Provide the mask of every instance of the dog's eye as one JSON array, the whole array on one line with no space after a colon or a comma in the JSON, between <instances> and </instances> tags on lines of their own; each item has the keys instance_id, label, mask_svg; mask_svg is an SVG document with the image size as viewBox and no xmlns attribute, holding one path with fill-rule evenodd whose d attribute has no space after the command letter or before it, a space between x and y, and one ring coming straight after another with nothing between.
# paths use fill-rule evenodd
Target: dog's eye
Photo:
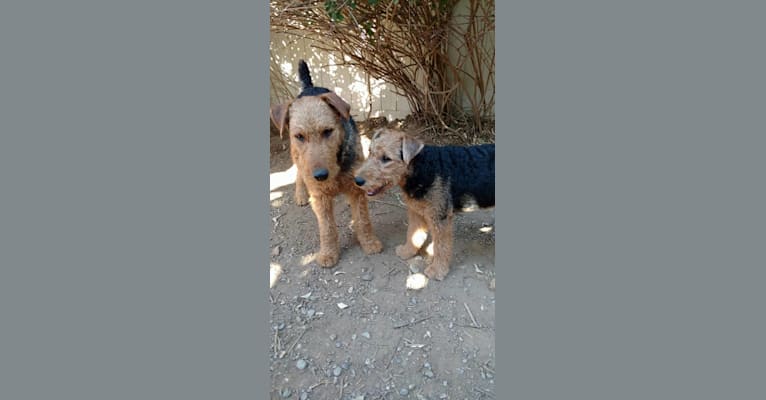
<instances>
[{"instance_id":1,"label":"dog's eye","mask_svg":"<svg viewBox=\"0 0 766 400\"><path fill-rule=\"evenodd\" d=\"M327 129L322 132L322 136L325 138L329 138L332 135L333 131L332 129Z\"/></svg>"},{"instance_id":2,"label":"dog's eye","mask_svg":"<svg viewBox=\"0 0 766 400\"><path fill-rule=\"evenodd\" d=\"M387 163L391 161L391 160L388 156L384 155L381 157L381 161L385 163Z\"/></svg>"},{"instance_id":3,"label":"dog's eye","mask_svg":"<svg viewBox=\"0 0 766 400\"><path fill-rule=\"evenodd\" d=\"M305 138L305 136L304 135L299 133L300 134L296 134L295 137L299 142L304 142Z\"/></svg>"}]
</instances>

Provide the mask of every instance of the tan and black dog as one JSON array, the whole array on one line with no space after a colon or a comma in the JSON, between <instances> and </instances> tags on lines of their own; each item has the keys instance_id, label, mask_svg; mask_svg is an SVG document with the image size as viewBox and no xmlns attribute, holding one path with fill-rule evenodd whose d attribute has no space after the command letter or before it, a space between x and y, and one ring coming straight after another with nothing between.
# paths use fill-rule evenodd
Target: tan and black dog
<instances>
[{"instance_id":1,"label":"tan and black dog","mask_svg":"<svg viewBox=\"0 0 766 400\"><path fill-rule=\"evenodd\" d=\"M441 280L448 274L452 255L454 213L472 207L493 207L495 200L494 178L495 174L495 144L487 144L472 146L429 146L403 132L384 128L379 130L373 135L368 158L356 172L355 182L370 196L377 195L393 185L398 185L402 190L408 211L408 226L406 242L396 247L396 254L405 260L415 256L425 242L426 231L432 235L433 256L424 272L431 279Z\"/></svg>"},{"instance_id":2,"label":"tan and black dog","mask_svg":"<svg viewBox=\"0 0 766 400\"><path fill-rule=\"evenodd\" d=\"M355 186L353 171L363 160L362 146L356 125L350 114L350 106L335 93L325 88L313 86L308 67L304 61L300 60L298 68L302 91L296 98L288 103L272 106L270 112L271 117L281 134L286 127L289 131L291 157L297 168L295 198L297 205L304 205L310 202L318 222L320 238L320 250L316 259L319 265L326 267L334 266L338 262L340 250L334 212L334 197L343 193L350 204L352 215L352 227L365 253L372 254L382 251L382 244L373 232L369 216L368 203L364 192Z\"/></svg>"}]
</instances>

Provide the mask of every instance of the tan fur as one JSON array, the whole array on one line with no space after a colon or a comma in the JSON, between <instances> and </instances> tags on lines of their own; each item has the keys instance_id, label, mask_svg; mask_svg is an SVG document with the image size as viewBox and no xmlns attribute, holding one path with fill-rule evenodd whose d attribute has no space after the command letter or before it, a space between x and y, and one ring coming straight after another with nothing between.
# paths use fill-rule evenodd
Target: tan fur
<instances>
[{"instance_id":1,"label":"tan fur","mask_svg":"<svg viewBox=\"0 0 766 400\"><path fill-rule=\"evenodd\" d=\"M363 250L368 254L379 253L382 249L382 244L374 234L369 217L367 197L354 183L353 171L341 172L337 160L337 151L345 136L341 118L349 118L350 106L334 93L330 92L319 96L304 96L286 104L273 106L271 110L271 116L280 131L287 127L290 135L290 154L297 168L295 199L298 205L306 205L309 201L317 219L320 236L320 250L316 260L322 267L332 267L338 262L340 250L333 206L335 197L340 194L345 194L352 211L352 226ZM361 142L357 134L355 145L356 153L355 167L363 161ZM322 181L315 179L314 171L325 168L329 173L329 177ZM330 132L329 136L325 137L325 132Z\"/></svg>"},{"instance_id":2,"label":"tan fur","mask_svg":"<svg viewBox=\"0 0 766 400\"><path fill-rule=\"evenodd\" d=\"M403 259L408 259L416 255L421 248L416 245L415 235L420 231L425 230L431 234L433 247L433 256L424 272L431 279L441 280L448 274L452 255L453 233L453 213L449 212L447 218L441 219L437 216L444 213L442 199L450 194L438 177L423 199L412 198L403 192L408 211L408 228L405 243L396 247L396 254ZM362 189L370 194L381 193L394 184L404 186L410 168L409 163L422 149L424 145L422 141L408 136L403 132L385 128L377 131L373 136L367 160L360 166L355 175L365 180ZM388 157L391 161L382 161L384 156Z\"/></svg>"}]
</instances>

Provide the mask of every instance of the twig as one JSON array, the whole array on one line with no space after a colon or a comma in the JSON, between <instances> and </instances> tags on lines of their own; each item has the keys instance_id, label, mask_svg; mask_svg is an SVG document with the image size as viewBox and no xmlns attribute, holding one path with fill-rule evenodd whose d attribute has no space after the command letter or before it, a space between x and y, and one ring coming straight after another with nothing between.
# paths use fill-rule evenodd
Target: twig
<instances>
[{"instance_id":1,"label":"twig","mask_svg":"<svg viewBox=\"0 0 766 400\"><path fill-rule=\"evenodd\" d=\"M321 381L309 387L307 391L309 392L313 390L315 388L321 385L327 384L327 382L323 381Z\"/></svg>"},{"instance_id":2,"label":"twig","mask_svg":"<svg viewBox=\"0 0 766 400\"><path fill-rule=\"evenodd\" d=\"M474 387L473 390L478 392L484 395L488 396L492 398L496 398L495 397L493 393L483 389L477 388L479 387Z\"/></svg>"},{"instance_id":3,"label":"twig","mask_svg":"<svg viewBox=\"0 0 766 400\"><path fill-rule=\"evenodd\" d=\"M393 349L392 354L390 358L388 364L387 362L386 370L388 370L396 354L398 346L399 346L404 335L402 335L397 342Z\"/></svg>"},{"instance_id":4,"label":"twig","mask_svg":"<svg viewBox=\"0 0 766 400\"><path fill-rule=\"evenodd\" d=\"M464 305L474 325L474 327L479 328L480 328L480 326L477 322L472 313L468 305L464 301Z\"/></svg>"},{"instance_id":5,"label":"twig","mask_svg":"<svg viewBox=\"0 0 766 400\"><path fill-rule=\"evenodd\" d=\"M340 393L338 399L341 400L342 400L343 395L344 383L344 377L341 377Z\"/></svg>"},{"instance_id":6,"label":"twig","mask_svg":"<svg viewBox=\"0 0 766 400\"><path fill-rule=\"evenodd\" d=\"M428 320L432 318L432 316L431 316L410 322L404 324L398 325L393 327L393 329L398 329L412 325Z\"/></svg>"},{"instance_id":7,"label":"twig","mask_svg":"<svg viewBox=\"0 0 766 400\"><path fill-rule=\"evenodd\" d=\"M292 350L296 345L298 342L309 329L310 328L305 328L301 334L299 336L289 347L285 352L283 352L279 358L283 358L286 355L290 354Z\"/></svg>"}]
</instances>

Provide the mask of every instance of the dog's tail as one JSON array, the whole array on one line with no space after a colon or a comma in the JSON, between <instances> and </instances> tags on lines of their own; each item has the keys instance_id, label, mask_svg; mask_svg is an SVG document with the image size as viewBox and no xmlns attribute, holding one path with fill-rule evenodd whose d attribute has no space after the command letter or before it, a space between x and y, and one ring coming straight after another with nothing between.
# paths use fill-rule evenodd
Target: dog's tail
<instances>
[{"instance_id":1,"label":"dog's tail","mask_svg":"<svg viewBox=\"0 0 766 400\"><path fill-rule=\"evenodd\" d=\"M302 87L301 89L302 91L309 88L312 88L313 86L312 80L310 74L309 69L305 61L301 59L298 64L298 71L299 79L301 83Z\"/></svg>"}]
</instances>

